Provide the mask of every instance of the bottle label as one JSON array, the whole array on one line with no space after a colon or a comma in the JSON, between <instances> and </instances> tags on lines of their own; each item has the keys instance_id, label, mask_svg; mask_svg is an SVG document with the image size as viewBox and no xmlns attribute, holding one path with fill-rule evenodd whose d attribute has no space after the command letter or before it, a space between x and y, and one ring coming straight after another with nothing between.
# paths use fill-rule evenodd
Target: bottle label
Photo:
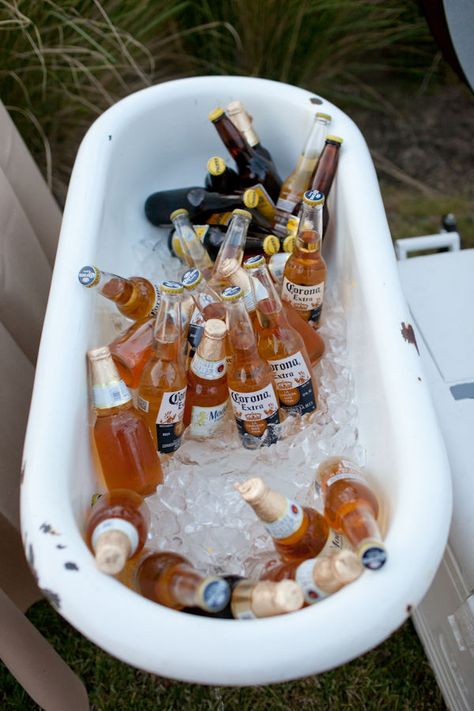
<instances>
[{"instance_id":1,"label":"bottle label","mask_svg":"<svg viewBox=\"0 0 474 711\"><path fill-rule=\"evenodd\" d=\"M313 577L313 571L317 558L307 559L296 568L295 580L301 588L304 596L305 601L309 604L313 604L327 596L327 593L323 592L316 584Z\"/></svg>"},{"instance_id":2,"label":"bottle label","mask_svg":"<svg viewBox=\"0 0 474 711\"><path fill-rule=\"evenodd\" d=\"M303 510L301 506L290 499L287 499L285 510L281 516L276 520L272 522L265 522L264 526L273 539L282 539L287 538L295 533L301 526L303 522Z\"/></svg>"},{"instance_id":3,"label":"bottle label","mask_svg":"<svg viewBox=\"0 0 474 711\"><path fill-rule=\"evenodd\" d=\"M324 294L324 282L313 285L299 285L290 281L284 276L282 290L282 299L290 303L292 307L299 311L311 312L308 320L318 324L320 319Z\"/></svg>"},{"instance_id":4,"label":"bottle label","mask_svg":"<svg viewBox=\"0 0 474 711\"><path fill-rule=\"evenodd\" d=\"M312 412L317 409L317 404L310 373L306 363L301 352L299 351L283 359L268 361L271 366L281 406L288 413L301 415Z\"/></svg>"},{"instance_id":5,"label":"bottle label","mask_svg":"<svg viewBox=\"0 0 474 711\"><path fill-rule=\"evenodd\" d=\"M132 523L121 518L110 518L104 520L97 525L94 530L91 539L91 544L94 551L95 551L100 536L107 531L120 531L126 535L130 542L130 552L129 557L132 557L138 548L139 540L138 531Z\"/></svg>"},{"instance_id":6,"label":"bottle label","mask_svg":"<svg viewBox=\"0 0 474 711\"><path fill-rule=\"evenodd\" d=\"M208 217L207 221L209 225L218 225L227 226L232 218L232 212L224 212L222 213L215 213Z\"/></svg>"},{"instance_id":7,"label":"bottle label","mask_svg":"<svg viewBox=\"0 0 474 711\"><path fill-rule=\"evenodd\" d=\"M158 451L164 453L169 453L178 449L181 442L181 437L184 429L183 420L186 392L187 388L185 387L179 391L165 392L164 391L156 420L156 426L158 445Z\"/></svg>"},{"instance_id":8,"label":"bottle label","mask_svg":"<svg viewBox=\"0 0 474 711\"><path fill-rule=\"evenodd\" d=\"M252 289L250 289L244 296L244 300L245 306L248 312L249 312L255 309L255 301L254 294Z\"/></svg>"},{"instance_id":9,"label":"bottle label","mask_svg":"<svg viewBox=\"0 0 474 711\"><path fill-rule=\"evenodd\" d=\"M269 221L273 221L275 213L275 204L262 184L259 183L253 186L253 190L257 193L259 199L257 207L258 211Z\"/></svg>"},{"instance_id":10,"label":"bottle label","mask_svg":"<svg viewBox=\"0 0 474 711\"><path fill-rule=\"evenodd\" d=\"M226 359L215 361L209 361L203 358L196 352L191 363L191 369L194 374L203 379L211 381L222 378L226 372Z\"/></svg>"},{"instance_id":11,"label":"bottle label","mask_svg":"<svg viewBox=\"0 0 474 711\"><path fill-rule=\"evenodd\" d=\"M298 203L294 200L279 198L276 205L276 209L286 212L291 214L296 207Z\"/></svg>"},{"instance_id":12,"label":"bottle label","mask_svg":"<svg viewBox=\"0 0 474 711\"><path fill-rule=\"evenodd\" d=\"M349 541L341 534L334 531L335 530L330 529L327 541L322 550L320 551L319 556L331 555L331 554L345 550L352 550Z\"/></svg>"},{"instance_id":13,"label":"bottle label","mask_svg":"<svg viewBox=\"0 0 474 711\"><path fill-rule=\"evenodd\" d=\"M358 473L354 473L350 471L342 471L335 474L328 478L326 482L326 488L328 488L334 484L338 481L343 480L354 481L359 482L366 485L367 483L364 477Z\"/></svg>"},{"instance_id":14,"label":"bottle label","mask_svg":"<svg viewBox=\"0 0 474 711\"><path fill-rule=\"evenodd\" d=\"M122 405L132 400L131 395L123 380L110 381L104 385L94 385L92 389L94 406L98 409L106 409Z\"/></svg>"},{"instance_id":15,"label":"bottle label","mask_svg":"<svg viewBox=\"0 0 474 711\"><path fill-rule=\"evenodd\" d=\"M210 407L193 406L191 414L190 431L191 435L194 436L207 437L211 435L223 419L227 410L227 401L222 404Z\"/></svg>"},{"instance_id":16,"label":"bottle label","mask_svg":"<svg viewBox=\"0 0 474 711\"><path fill-rule=\"evenodd\" d=\"M149 316L155 316L158 311L158 310L160 303L160 297L161 295L159 286L153 284L153 286L155 293L155 299L154 304L150 312Z\"/></svg>"},{"instance_id":17,"label":"bottle label","mask_svg":"<svg viewBox=\"0 0 474 711\"><path fill-rule=\"evenodd\" d=\"M187 339L192 349L196 349L200 342L204 331L204 324L205 322L201 312L196 306L191 316L191 317L188 329Z\"/></svg>"},{"instance_id":18,"label":"bottle label","mask_svg":"<svg viewBox=\"0 0 474 711\"><path fill-rule=\"evenodd\" d=\"M279 424L278 404L274 388L272 383L263 388L252 392L241 392L233 390L229 386L229 391L233 409L239 433L244 443L251 444L250 437L262 439L264 435L271 438L269 443L274 443L277 439L275 432L266 432L269 425Z\"/></svg>"},{"instance_id":19,"label":"bottle label","mask_svg":"<svg viewBox=\"0 0 474 711\"><path fill-rule=\"evenodd\" d=\"M137 401L137 408L146 413L150 412L149 411L149 402L140 396L138 394Z\"/></svg>"},{"instance_id":20,"label":"bottle label","mask_svg":"<svg viewBox=\"0 0 474 711\"><path fill-rule=\"evenodd\" d=\"M201 608L209 612L219 612L224 609L229 602L231 594L230 586L224 579L213 577L209 577L202 582L198 590L196 601Z\"/></svg>"}]
</instances>

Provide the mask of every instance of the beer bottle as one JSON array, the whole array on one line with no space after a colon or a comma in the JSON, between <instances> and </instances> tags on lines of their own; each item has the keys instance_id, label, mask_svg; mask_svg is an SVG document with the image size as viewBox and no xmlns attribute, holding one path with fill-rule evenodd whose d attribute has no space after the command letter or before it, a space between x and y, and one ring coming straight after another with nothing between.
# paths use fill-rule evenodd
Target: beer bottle
<instances>
[{"instance_id":1,"label":"beer bottle","mask_svg":"<svg viewBox=\"0 0 474 711\"><path fill-rule=\"evenodd\" d=\"M334 457L322 462L318 468L316 475L321 487L321 493L324 505L324 514L334 530L345 535L355 550L363 565L370 569L375 570L383 566L386 561L386 552L377 522L379 507L376 496L371 490L360 468L346 458Z\"/></svg>"},{"instance_id":2,"label":"beer bottle","mask_svg":"<svg viewBox=\"0 0 474 711\"><path fill-rule=\"evenodd\" d=\"M271 229L275 214L275 204L262 185L257 185L252 188L248 188L243 194L243 202L246 208L253 210L253 215L257 210L267 222L269 231Z\"/></svg>"},{"instance_id":3,"label":"beer bottle","mask_svg":"<svg viewBox=\"0 0 474 711\"><path fill-rule=\"evenodd\" d=\"M324 237L329 219L329 215L327 205L327 201L334 178L337 168L339 157L340 149L343 142L342 138L332 135L326 137L325 145L318 161L312 182L311 190L316 190L322 192L325 197L325 201L323 209L323 237Z\"/></svg>"},{"instance_id":4,"label":"beer bottle","mask_svg":"<svg viewBox=\"0 0 474 711\"><path fill-rule=\"evenodd\" d=\"M214 125L220 137L237 165L240 180L243 187L250 187L261 182L273 200L277 199L281 185L281 180L268 161L251 147L241 133L226 114L222 108L217 108L209 114L209 119Z\"/></svg>"},{"instance_id":5,"label":"beer bottle","mask_svg":"<svg viewBox=\"0 0 474 711\"><path fill-rule=\"evenodd\" d=\"M152 494L162 482L162 471L150 431L142 415L134 409L129 390L119 376L107 346L90 350L87 355L90 365L93 403L96 415L93 434L102 474L108 489L124 488L132 490L144 496Z\"/></svg>"},{"instance_id":6,"label":"beer bottle","mask_svg":"<svg viewBox=\"0 0 474 711\"><path fill-rule=\"evenodd\" d=\"M311 364L303 338L290 324L267 268L263 255L247 259L244 263L244 267L251 275L261 286L261 298L255 295L258 324L257 333L258 352L271 366L281 409L288 414L302 415L314 412L317 408L317 385L311 373Z\"/></svg>"},{"instance_id":7,"label":"beer bottle","mask_svg":"<svg viewBox=\"0 0 474 711\"><path fill-rule=\"evenodd\" d=\"M226 340L227 330L226 325L222 320L210 319L205 324L203 336L192 359L188 373L188 385L184 415L184 425L189 425L191 435L196 438L208 438L212 436L226 414L228 397L228 393L226 373Z\"/></svg>"},{"instance_id":8,"label":"beer bottle","mask_svg":"<svg viewBox=\"0 0 474 711\"><path fill-rule=\"evenodd\" d=\"M107 574L114 575L120 572L124 567L127 561L138 555L143 548L147 539L150 523L150 514L147 506L143 498L133 491L124 489L115 489L102 495L94 505L86 525L86 539L89 546L94 553L98 569Z\"/></svg>"},{"instance_id":9,"label":"beer bottle","mask_svg":"<svg viewBox=\"0 0 474 711\"><path fill-rule=\"evenodd\" d=\"M132 320L138 321L155 315L158 309L160 296L158 288L145 278L136 276L127 279L101 270L94 266L85 266L80 269L78 276L79 281L84 287L95 289L103 296L113 302L122 315Z\"/></svg>"},{"instance_id":10,"label":"beer bottle","mask_svg":"<svg viewBox=\"0 0 474 711\"><path fill-rule=\"evenodd\" d=\"M280 240L274 235L270 234L253 227L247 231L243 248L245 255L249 255L264 252L268 257L280 251ZM225 233L221 227L209 225L205 227L203 234L203 244L212 259L215 261L222 245L225 239Z\"/></svg>"},{"instance_id":11,"label":"beer bottle","mask_svg":"<svg viewBox=\"0 0 474 711\"><path fill-rule=\"evenodd\" d=\"M161 285L161 302L154 327L153 355L143 370L138 391L138 408L143 411L155 438L158 450L162 453L170 453L179 448L183 429L183 418L187 384L184 357L180 300L183 293L183 287L179 282L165 281Z\"/></svg>"},{"instance_id":12,"label":"beer bottle","mask_svg":"<svg viewBox=\"0 0 474 711\"><path fill-rule=\"evenodd\" d=\"M153 339L154 318L149 318L144 321L138 321L134 323L113 340L108 346L118 372L125 383L130 388L137 388L140 380L141 374L147 362L151 357L153 351L152 347Z\"/></svg>"},{"instance_id":13,"label":"beer bottle","mask_svg":"<svg viewBox=\"0 0 474 711\"><path fill-rule=\"evenodd\" d=\"M293 171L286 179L282 185L276 206L273 228L274 232L281 237L285 237L287 233L287 223L290 216L298 210L305 191L309 189L313 173L319 156L323 148L328 125L331 120L331 116L324 113L316 113L314 124L304 146L303 150Z\"/></svg>"},{"instance_id":14,"label":"beer bottle","mask_svg":"<svg viewBox=\"0 0 474 711\"><path fill-rule=\"evenodd\" d=\"M212 156L207 163L207 172L205 180L205 187L208 191L226 194L231 194L242 190L238 174L233 170L227 166L223 158L219 156Z\"/></svg>"},{"instance_id":15,"label":"beer bottle","mask_svg":"<svg viewBox=\"0 0 474 711\"><path fill-rule=\"evenodd\" d=\"M248 144L270 164L275 175L279 178L277 170L270 153L260 142L260 140L253 126L253 118L245 109L240 101L236 100L229 103L226 107L226 112L232 122L244 137Z\"/></svg>"},{"instance_id":16,"label":"beer bottle","mask_svg":"<svg viewBox=\"0 0 474 711\"><path fill-rule=\"evenodd\" d=\"M170 224L170 215L175 209L183 208L188 211L190 218L193 222L206 221L206 217L214 213L225 212L242 205L242 199L240 195L225 195L215 192L210 192L201 187L189 187L155 192L147 197L144 208L146 216L151 223L156 226L164 226Z\"/></svg>"},{"instance_id":17,"label":"beer bottle","mask_svg":"<svg viewBox=\"0 0 474 711\"><path fill-rule=\"evenodd\" d=\"M199 269L193 268L185 271L182 276L182 282L183 286L191 296L194 302L196 310L200 312L202 316L202 323L210 319L219 319L225 321L226 317L226 312L225 307L220 296L209 284L203 277Z\"/></svg>"},{"instance_id":18,"label":"beer bottle","mask_svg":"<svg viewBox=\"0 0 474 711\"><path fill-rule=\"evenodd\" d=\"M231 354L231 359L228 365L227 380L229 393L238 430L243 446L250 449L263 445L270 445L277 441L278 437L275 426L280 422L277 397L271 369L267 362L259 355L251 321L243 300L241 287L235 286L224 289L222 296L227 309L227 325Z\"/></svg>"},{"instance_id":19,"label":"beer bottle","mask_svg":"<svg viewBox=\"0 0 474 711\"><path fill-rule=\"evenodd\" d=\"M203 246L190 221L188 211L184 209L179 209L170 214L170 219L173 224L182 249L184 260L189 267L197 267L207 278L211 275L213 268L213 264L209 255Z\"/></svg>"},{"instance_id":20,"label":"beer bottle","mask_svg":"<svg viewBox=\"0 0 474 711\"><path fill-rule=\"evenodd\" d=\"M295 245L293 251L285 265L282 292L282 300L288 302L305 320L309 321L314 328L318 328L323 304L324 292L327 270L324 260L321 255L322 211L324 200L322 193L315 191L307 191L303 199L302 212Z\"/></svg>"},{"instance_id":21,"label":"beer bottle","mask_svg":"<svg viewBox=\"0 0 474 711\"><path fill-rule=\"evenodd\" d=\"M137 581L138 587L143 596L164 606L177 610L193 606L210 613L217 613L224 609L230 600L230 586L223 578L215 576L206 576L197 571L187 559L178 554L171 552L155 552L143 559L138 566L137 575Z\"/></svg>"},{"instance_id":22,"label":"beer bottle","mask_svg":"<svg viewBox=\"0 0 474 711\"><path fill-rule=\"evenodd\" d=\"M288 579L295 580L302 590L306 605L313 604L332 594L353 581L361 575L363 568L357 556L351 550L344 550L328 555L307 559L302 562L282 563L269 567L262 575L263 580L279 581Z\"/></svg>"},{"instance_id":23,"label":"beer bottle","mask_svg":"<svg viewBox=\"0 0 474 711\"><path fill-rule=\"evenodd\" d=\"M302 507L294 501L267 486L259 477L234 485L246 502L250 504L272 538L276 549L281 558L285 562L301 561L318 555L326 543L329 533L329 526L324 516L314 509L309 507Z\"/></svg>"}]
</instances>

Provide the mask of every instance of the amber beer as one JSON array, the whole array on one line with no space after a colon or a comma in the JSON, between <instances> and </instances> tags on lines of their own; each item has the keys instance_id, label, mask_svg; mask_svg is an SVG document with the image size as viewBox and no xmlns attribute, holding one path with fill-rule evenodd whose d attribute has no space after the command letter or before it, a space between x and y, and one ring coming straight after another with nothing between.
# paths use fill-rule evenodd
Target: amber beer
<instances>
[{"instance_id":1,"label":"amber beer","mask_svg":"<svg viewBox=\"0 0 474 711\"><path fill-rule=\"evenodd\" d=\"M307 191L303 197L302 213L300 221L294 250L285 264L282 291L282 300L288 302L305 320L309 321L314 328L318 328L322 310L327 269L321 253L322 219L322 210L324 203L324 195L316 191Z\"/></svg>"},{"instance_id":2,"label":"amber beer","mask_svg":"<svg viewBox=\"0 0 474 711\"><path fill-rule=\"evenodd\" d=\"M95 289L103 296L114 303L122 315L132 320L138 321L155 315L158 309L160 296L158 288L145 278L136 276L127 279L101 270L94 266L83 266L79 272L78 277L79 282L84 286L91 289Z\"/></svg>"},{"instance_id":3,"label":"amber beer","mask_svg":"<svg viewBox=\"0 0 474 711\"><path fill-rule=\"evenodd\" d=\"M108 345L113 359L119 373L126 385L130 388L138 388L141 375L146 364L151 357L153 352L152 344L153 340L154 318L149 318L144 321L137 321L119 335Z\"/></svg>"}]
</instances>

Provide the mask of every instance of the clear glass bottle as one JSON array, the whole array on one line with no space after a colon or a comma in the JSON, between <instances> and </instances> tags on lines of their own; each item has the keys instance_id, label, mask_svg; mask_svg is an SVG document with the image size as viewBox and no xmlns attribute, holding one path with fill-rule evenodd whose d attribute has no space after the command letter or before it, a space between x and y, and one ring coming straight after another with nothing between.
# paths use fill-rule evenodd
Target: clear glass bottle
<instances>
[{"instance_id":1,"label":"clear glass bottle","mask_svg":"<svg viewBox=\"0 0 474 711\"><path fill-rule=\"evenodd\" d=\"M160 296L159 289L146 278L134 276L127 279L101 270L94 266L85 266L80 269L78 275L79 283L88 288L95 289L103 296L114 303L122 315L132 320L139 321L155 315L158 309Z\"/></svg>"},{"instance_id":2,"label":"clear glass bottle","mask_svg":"<svg viewBox=\"0 0 474 711\"><path fill-rule=\"evenodd\" d=\"M149 318L144 321L137 321L113 340L108 346L115 364L120 375L129 388L138 388L141 375L146 364L151 357L153 352L152 344L153 342L154 318Z\"/></svg>"},{"instance_id":3,"label":"clear glass bottle","mask_svg":"<svg viewBox=\"0 0 474 711\"><path fill-rule=\"evenodd\" d=\"M189 267L194 267L200 270L207 279L211 276L213 269L213 264L209 255L195 231L190 221L188 211L184 209L179 209L170 214L170 219L174 226L177 235L179 239L185 261Z\"/></svg>"}]
</instances>

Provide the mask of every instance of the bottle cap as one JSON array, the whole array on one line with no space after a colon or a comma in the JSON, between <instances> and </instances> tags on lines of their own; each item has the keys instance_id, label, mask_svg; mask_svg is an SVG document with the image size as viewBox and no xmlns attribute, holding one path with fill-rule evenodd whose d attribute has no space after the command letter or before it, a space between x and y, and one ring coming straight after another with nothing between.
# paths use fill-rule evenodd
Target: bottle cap
<instances>
[{"instance_id":1,"label":"bottle cap","mask_svg":"<svg viewBox=\"0 0 474 711\"><path fill-rule=\"evenodd\" d=\"M219 156L213 156L208 159L207 165L207 169L210 174L214 176L222 175L226 171L226 166L225 162L223 158Z\"/></svg>"},{"instance_id":2,"label":"bottle cap","mask_svg":"<svg viewBox=\"0 0 474 711\"><path fill-rule=\"evenodd\" d=\"M105 346L92 349L87 352L87 356L91 361L100 360L104 358L108 358L110 355L110 351L108 346Z\"/></svg>"},{"instance_id":3,"label":"bottle cap","mask_svg":"<svg viewBox=\"0 0 474 711\"><path fill-rule=\"evenodd\" d=\"M209 576L203 580L197 592L197 600L201 608L209 612L218 612L224 609L230 600L231 592L228 582L223 579L216 576Z\"/></svg>"},{"instance_id":4,"label":"bottle cap","mask_svg":"<svg viewBox=\"0 0 474 711\"><path fill-rule=\"evenodd\" d=\"M339 580L345 584L351 582L360 576L363 569L359 559L353 551L349 550L343 550L334 554L332 558L332 565Z\"/></svg>"},{"instance_id":5,"label":"bottle cap","mask_svg":"<svg viewBox=\"0 0 474 711\"><path fill-rule=\"evenodd\" d=\"M227 330L225 322L219 319L210 319L205 322L204 330L204 334L210 338L219 340L225 337Z\"/></svg>"},{"instance_id":6,"label":"bottle cap","mask_svg":"<svg viewBox=\"0 0 474 711\"><path fill-rule=\"evenodd\" d=\"M110 575L114 575L120 572L123 568L131 552L131 546L129 538L124 532L116 530L110 530L104 532L99 538L95 547L95 556L96 564L99 570Z\"/></svg>"},{"instance_id":7,"label":"bottle cap","mask_svg":"<svg viewBox=\"0 0 474 711\"><path fill-rule=\"evenodd\" d=\"M196 268L190 268L183 273L182 279L182 283L183 287L189 290L193 290L201 282L203 278L202 274L200 270Z\"/></svg>"},{"instance_id":8,"label":"bottle cap","mask_svg":"<svg viewBox=\"0 0 474 711\"><path fill-rule=\"evenodd\" d=\"M181 215L189 216L189 212L184 208L180 208L175 210L170 214L170 220L172 221L177 217Z\"/></svg>"},{"instance_id":9,"label":"bottle cap","mask_svg":"<svg viewBox=\"0 0 474 711\"><path fill-rule=\"evenodd\" d=\"M243 199L244 205L248 208L256 208L259 202L259 197L257 191L252 188L248 188L243 195Z\"/></svg>"},{"instance_id":10,"label":"bottle cap","mask_svg":"<svg viewBox=\"0 0 474 711\"><path fill-rule=\"evenodd\" d=\"M303 200L306 204L313 206L318 205L323 205L325 200L324 194L317 190L309 190L304 193Z\"/></svg>"},{"instance_id":11,"label":"bottle cap","mask_svg":"<svg viewBox=\"0 0 474 711\"><path fill-rule=\"evenodd\" d=\"M234 100L227 105L226 108L228 115L232 115L237 113L244 112L244 108L242 104L239 100Z\"/></svg>"},{"instance_id":12,"label":"bottle cap","mask_svg":"<svg viewBox=\"0 0 474 711\"><path fill-rule=\"evenodd\" d=\"M208 116L208 119L213 122L220 118L221 116L225 114L224 108L218 107L211 111Z\"/></svg>"},{"instance_id":13,"label":"bottle cap","mask_svg":"<svg viewBox=\"0 0 474 711\"><path fill-rule=\"evenodd\" d=\"M265 265L265 258L261 255L257 255L248 258L244 261L242 266L247 270L255 269Z\"/></svg>"},{"instance_id":14,"label":"bottle cap","mask_svg":"<svg viewBox=\"0 0 474 711\"><path fill-rule=\"evenodd\" d=\"M321 118L322 118L330 122L332 120L332 116L326 113L321 112L317 112L315 116Z\"/></svg>"},{"instance_id":15,"label":"bottle cap","mask_svg":"<svg viewBox=\"0 0 474 711\"><path fill-rule=\"evenodd\" d=\"M276 235L267 235L263 241L262 246L265 254L270 255L277 254L280 250L280 241Z\"/></svg>"},{"instance_id":16,"label":"bottle cap","mask_svg":"<svg viewBox=\"0 0 474 711\"><path fill-rule=\"evenodd\" d=\"M328 141L334 142L340 144L342 144L344 139L340 137L333 135L327 135L325 140Z\"/></svg>"},{"instance_id":17,"label":"bottle cap","mask_svg":"<svg viewBox=\"0 0 474 711\"><path fill-rule=\"evenodd\" d=\"M160 285L160 289L161 293L172 294L182 294L184 290L183 286L181 283L174 281L163 281Z\"/></svg>"},{"instance_id":18,"label":"bottle cap","mask_svg":"<svg viewBox=\"0 0 474 711\"><path fill-rule=\"evenodd\" d=\"M292 580L284 580L279 582L265 581L258 582L253 589L251 606L252 610L257 617L266 617L294 611L302 607L304 603L304 596L299 584Z\"/></svg>"},{"instance_id":19,"label":"bottle cap","mask_svg":"<svg viewBox=\"0 0 474 711\"><path fill-rule=\"evenodd\" d=\"M221 295L224 302L225 301L230 302L238 300L242 294L242 290L240 286L231 286L227 287L223 290Z\"/></svg>"},{"instance_id":20,"label":"bottle cap","mask_svg":"<svg viewBox=\"0 0 474 711\"><path fill-rule=\"evenodd\" d=\"M237 208L232 211L232 216L238 215L244 217L250 221L252 218L252 214L246 210Z\"/></svg>"},{"instance_id":21,"label":"bottle cap","mask_svg":"<svg viewBox=\"0 0 474 711\"><path fill-rule=\"evenodd\" d=\"M295 245L296 243L296 239L295 235L289 235L284 239L283 244L283 251L291 254L294 250Z\"/></svg>"},{"instance_id":22,"label":"bottle cap","mask_svg":"<svg viewBox=\"0 0 474 711\"><path fill-rule=\"evenodd\" d=\"M385 563L387 559L387 555L386 550L383 544L380 540L369 540L367 539L361 543L356 552L363 566L371 570L376 570L382 567Z\"/></svg>"},{"instance_id":23,"label":"bottle cap","mask_svg":"<svg viewBox=\"0 0 474 711\"><path fill-rule=\"evenodd\" d=\"M95 286L99 282L100 276L100 272L97 267L93 266L85 266L80 269L78 275L78 279L80 283L84 286L89 288Z\"/></svg>"}]
</instances>

